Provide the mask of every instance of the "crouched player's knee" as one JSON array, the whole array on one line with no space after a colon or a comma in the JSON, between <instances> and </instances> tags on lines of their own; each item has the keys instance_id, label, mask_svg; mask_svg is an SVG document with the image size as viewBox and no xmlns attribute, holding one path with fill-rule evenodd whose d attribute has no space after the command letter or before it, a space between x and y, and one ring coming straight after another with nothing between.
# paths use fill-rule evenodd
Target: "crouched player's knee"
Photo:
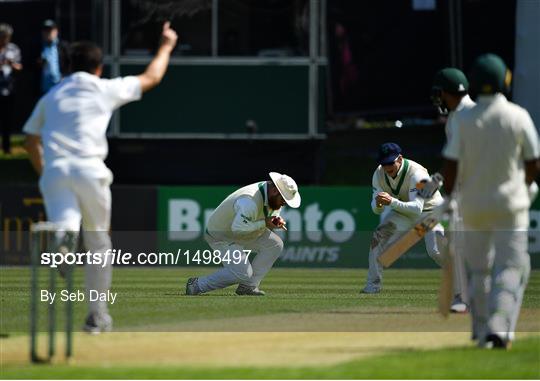
<instances>
[{"instance_id":1,"label":"crouched player's knee","mask_svg":"<svg viewBox=\"0 0 540 381\"><path fill-rule=\"evenodd\" d=\"M250 280L253 275L253 271L252 266L249 264L245 266L234 266L234 268L230 268L231 271L240 283L244 283Z\"/></svg>"},{"instance_id":2,"label":"crouched player's knee","mask_svg":"<svg viewBox=\"0 0 540 381\"><path fill-rule=\"evenodd\" d=\"M283 240L277 235L273 231L268 237L266 241L261 249L265 251L274 251L278 253L282 253L284 246Z\"/></svg>"},{"instance_id":3,"label":"crouched player's knee","mask_svg":"<svg viewBox=\"0 0 540 381\"><path fill-rule=\"evenodd\" d=\"M373 233L370 247L373 249L378 248L385 246L396 232L397 228L396 224L391 221L386 221L381 224L377 227Z\"/></svg>"},{"instance_id":4,"label":"crouched player's knee","mask_svg":"<svg viewBox=\"0 0 540 381\"><path fill-rule=\"evenodd\" d=\"M280 237L276 235L275 245L275 249L281 253L283 251L284 245L283 241Z\"/></svg>"}]
</instances>

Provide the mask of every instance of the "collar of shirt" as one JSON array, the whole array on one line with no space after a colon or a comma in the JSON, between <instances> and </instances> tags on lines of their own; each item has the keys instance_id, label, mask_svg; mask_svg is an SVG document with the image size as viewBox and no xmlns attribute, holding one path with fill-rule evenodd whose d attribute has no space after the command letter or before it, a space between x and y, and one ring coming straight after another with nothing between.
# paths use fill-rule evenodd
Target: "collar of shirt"
<instances>
[{"instance_id":1,"label":"collar of shirt","mask_svg":"<svg viewBox=\"0 0 540 381\"><path fill-rule=\"evenodd\" d=\"M387 175L387 179L388 178L393 181L397 181L400 177L404 169L405 165L404 166L406 158L403 158L401 165L395 177L393 178Z\"/></svg>"},{"instance_id":2,"label":"collar of shirt","mask_svg":"<svg viewBox=\"0 0 540 381\"><path fill-rule=\"evenodd\" d=\"M266 180L263 185L264 191L264 206L268 207L269 206L268 201L268 191L267 187L268 183Z\"/></svg>"},{"instance_id":3,"label":"collar of shirt","mask_svg":"<svg viewBox=\"0 0 540 381\"><path fill-rule=\"evenodd\" d=\"M88 80L93 81L101 79L96 75L83 71L79 71L74 73L73 73L67 78L71 78L75 80L81 79L84 80Z\"/></svg>"},{"instance_id":4,"label":"collar of shirt","mask_svg":"<svg viewBox=\"0 0 540 381\"><path fill-rule=\"evenodd\" d=\"M458 111L462 109L466 106L470 104L475 104L467 93L465 96L463 96L458 105L456 108L456 111Z\"/></svg>"},{"instance_id":5,"label":"collar of shirt","mask_svg":"<svg viewBox=\"0 0 540 381\"><path fill-rule=\"evenodd\" d=\"M506 97L501 93L497 93L495 94L483 95L479 95L477 98L477 102L480 104L487 104L492 103L498 101L506 100Z\"/></svg>"},{"instance_id":6,"label":"collar of shirt","mask_svg":"<svg viewBox=\"0 0 540 381\"><path fill-rule=\"evenodd\" d=\"M268 207L268 199L267 180L263 182L258 184L259 191L263 196L263 212L265 217L270 217L268 216L272 215L273 211L272 209Z\"/></svg>"},{"instance_id":7,"label":"collar of shirt","mask_svg":"<svg viewBox=\"0 0 540 381\"><path fill-rule=\"evenodd\" d=\"M392 194L397 197L399 194L405 179L406 173L409 167L408 159L403 158L402 164L395 177L396 178L392 178L385 173L384 172L384 176L386 183L390 189Z\"/></svg>"}]
</instances>

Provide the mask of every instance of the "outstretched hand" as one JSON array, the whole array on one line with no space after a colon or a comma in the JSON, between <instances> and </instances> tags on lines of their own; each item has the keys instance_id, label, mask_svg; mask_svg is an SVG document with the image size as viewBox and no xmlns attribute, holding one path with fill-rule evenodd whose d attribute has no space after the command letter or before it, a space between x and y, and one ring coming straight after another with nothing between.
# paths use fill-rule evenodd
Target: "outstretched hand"
<instances>
[{"instance_id":1,"label":"outstretched hand","mask_svg":"<svg viewBox=\"0 0 540 381\"><path fill-rule=\"evenodd\" d=\"M176 45L178 38L177 32L170 28L170 23L171 22L167 21L163 24L163 28L161 38L161 46L167 46L173 49Z\"/></svg>"},{"instance_id":2,"label":"outstretched hand","mask_svg":"<svg viewBox=\"0 0 540 381\"><path fill-rule=\"evenodd\" d=\"M418 196L427 199L431 198L439 189L443 184L443 176L438 173L434 173L429 179L425 179L420 182L416 185L417 191Z\"/></svg>"}]
</instances>

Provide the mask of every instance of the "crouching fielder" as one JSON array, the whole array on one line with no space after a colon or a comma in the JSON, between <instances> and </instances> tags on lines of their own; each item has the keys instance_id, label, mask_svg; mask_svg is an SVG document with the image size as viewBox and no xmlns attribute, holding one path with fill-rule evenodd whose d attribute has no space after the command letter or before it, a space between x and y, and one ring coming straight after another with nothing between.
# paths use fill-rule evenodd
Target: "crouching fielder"
<instances>
[{"instance_id":1,"label":"crouching fielder","mask_svg":"<svg viewBox=\"0 0 540 381\"><path fill-rule=\"evenodd\" d=\"M301 199L296 182L287 175L271 172L270 176L271 180L252 184L239 189L227 197L210 216L205 233L205 239L212 249L219 252L223 268L205 277L191 278L187 281L186 290L186 295L196 295L237 284L236 295L252 295L261 296L266 294L258 288L261 282L281 253L283 248L283 243L280 237L274 233L272 229L281 228L285 229L285 222L279 215L281 207L285 205L295 208L300 207ZM249 256L252 251L258 253L250 263ZM242 253L239 259L237 253Z\"/></svg>"},{"instance_id":2,"label":"crouching fielder","mask_svg":"<svg viewBox=\"0 0 540 381\"><path fill-rule=\"evenodd\" d=\"M373 234L369 255L369 269L367 281L362 293L379 293L382 288L382 266L377 260L389 243L399 236L399 234L412 228L416 220L424 213L429 213L444 201L438 190L430 199L425 200L417 195L416 184L429 177L428 171L419 164L411 160L403 158L401 149L396 143L385 143L380 147L378 160L380 164L374 173L372 181L373 187L372 209L375 214L382 214L386 206L389 210L384 216ZM441 237L445 234L442 225L438 224L424 236L427 253L437 264L441 265L441 257L437 243L437 236Z\"/></svg>"}]
</instances>

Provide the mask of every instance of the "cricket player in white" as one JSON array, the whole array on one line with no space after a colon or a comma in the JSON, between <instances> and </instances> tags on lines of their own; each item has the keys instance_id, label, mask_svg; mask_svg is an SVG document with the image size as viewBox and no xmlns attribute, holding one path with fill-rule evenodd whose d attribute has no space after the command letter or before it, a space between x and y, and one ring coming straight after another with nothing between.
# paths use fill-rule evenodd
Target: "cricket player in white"
<instances>
[{"instance_id":1,"label":"cricket player in white","mask_svg":"<svg viewBox=\"0 0 540 381\"><path fill-rule=\"evenodd\" d=\"M104 253L113 247L109 234L111 211L111 200L110 185L113 179L112 173L103 162L108 152L106 130L113 111L126 103L139 100L144 92L158 85L166 71L171 53L176 44L177 35L167 21L163 27L160 46L155 56L142 74L114 79L100 79L103 70L101 48L90 42L78 42L71 46L70 62L72 73L40 99L23 129L27 135L26 148L33 166L40 176L39 185L44 201L48 220L56 224L62 230L79 232L82 223L84 247L91 252ZM109 262L106 266L86 264L85 269L86 290L96 290L101 293L108 292L112 279L112 267ZM113 324L105 301L91 301L89 305L89 312L84 329L93 333L110 330Z\"/></svg>"},{"instance_id":2,"label":"cricket player in white","mask_svg":"<svg viewBox=\"0 0 540 381\"><path fill-rule=\"evenodd\" d=\"M464 240L464 253L469 279L473 339L477 339L480 347L508 348L513 339L519 313L530 270L530 258L528 252L528 242L529 208L538 190L534 180L538 173L540 152L537 132L527 111L508 101L502 93L510 87L511 74L500 57L487 53L476 60L470 76L472 93L479 93L476 106L455 115L456 129L443 152L446 159L443 171L447 191L452 192L455 182L459 183L458 199L465 229Z\"/></svg>"},{"instance_id":3,"label":"cricket player in white","mask_svg":"<svg viewBox=\"0 0 540 381\"><path fill-rule=\"evenodd\" d=\"M296 182L289 176L270 171L271 181L265 181L249 185L238 190L231 194L217 207L208 220L205 237L206 241L213 250L219 251L222 262L223 268L207 276L189 279L186 286L186 295L196 295L217 289L221 289L239 283L236 293L240 295L248 295L261 296L266 294L258 288L262 280L269 271L283 250L283 242L279 236L271 230L278 228L285 228L286 222L278 215L282 206L287 205L293 208L299 208L301 199ZM245 249L257 254L251 262L247 259ZM235 260L233 252L242 253L241 259Z\"/></svg>"},{"instance_id":4,"label":"cricket player in white","mask_svg":"<svg viewBox=\"0 0 540 381\"><path fill-rule=\"evenodd\" d=\"M444 68L435 75L434 82L432 88L432 101L442 115L447 115L447 119L445 129L447 141L449 141L455 129L454 115L464 109L471 109L475 104L468 94L469 84L465 74L458 69L454 68ZM459 211L459 207L454 197L452 201L452 217L450 224L453 231L451 245L453 245L454 258L453 275L454 298L449 311L456 313L465 313L468 309L468 298L465 267L463 256L463 227L461 215ZM454 196L459 190L455 187Z\"/></svg>"},{"instance_id":5,"label":"cricket player in white","mask_svg":"<svg viewBox=\"0 0 540 381\"><path fill-rule=\"evenodd\" d=\"M380 165L376 169L372 178L373 194L371 205L374 214L382 214L385 208L390 208L389 212L384 215L381 222L374 232L369 253L369 268L367 281L362 293L379 293L382 288L382 266L377 260L389 243L396 238L399 234L412 228L416 220L424 213L428 213L444 201L438 190L430 199L425 200L417 195L416 185L423 180L429 179L428 171L419 164L411 160L403 158L401 149L396 143L385 143L380 147L378 161ZM434 228L424 236L427 253L437 264L441 265L441 256L438 248L437 236L444 236L444 228L438 223Z\"/></svg>"}]
</instances>

